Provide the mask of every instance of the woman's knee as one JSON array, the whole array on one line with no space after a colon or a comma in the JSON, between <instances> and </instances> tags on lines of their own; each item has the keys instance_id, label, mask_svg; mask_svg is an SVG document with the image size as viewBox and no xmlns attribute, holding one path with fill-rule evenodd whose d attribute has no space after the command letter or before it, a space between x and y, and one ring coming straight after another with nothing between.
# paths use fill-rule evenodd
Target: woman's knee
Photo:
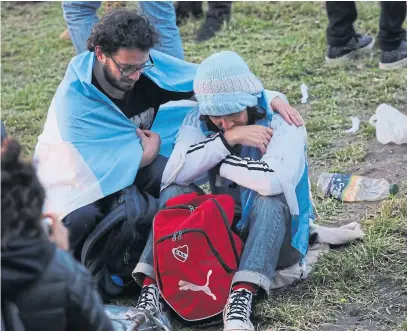
<instances>
[{"instance_id":1,"label":"woman's knee","mask_svg":"<svg viewBox=\"0 0 407 331\"><path fill-rule=\"evenodd\" d=\"M266 196L258 195L255 199L253 205L253 211L255 214L258 213L267 213L267 214L271 213L282 212L283 214L287 214L288 212L288 206L285 198L283 194L278 194L280 195L270 196Z\"/></svg>"},{"instance_id":2,"label":"woman's knee","mask_svg":"<svg viewBox=\"0 0 407 331\"><path fill-rule=\"evenodd\" d=\"M195 192L199 194L204 194L203 190L194 184L191 184L187 186L183 186L176 184L172 184L167 187L161 191L160 196L160 208L164 207L165 203L170 199L174 197L176 197L183 194L186 194Z\"/></svg>"}]
</instances>

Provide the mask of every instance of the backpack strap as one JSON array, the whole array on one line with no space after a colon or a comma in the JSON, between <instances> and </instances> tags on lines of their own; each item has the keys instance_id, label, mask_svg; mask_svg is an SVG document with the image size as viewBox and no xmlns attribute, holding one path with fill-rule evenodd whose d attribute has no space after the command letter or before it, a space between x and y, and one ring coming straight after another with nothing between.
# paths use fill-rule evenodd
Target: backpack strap
<instances>
[{"instance_id":1,"label":"backpack strap","mask_svg":"<svg viewBox=\"0 0 407 331\"><path fill-rule=\"evenodd\" d=\"M242 210L242 214L241 218L237 224L236 227L239 232L240 236L246 239L247 231L246 231L248 227L249 217L252 207L254 199L255 193L253 190L250 190L246 203Z\"/></svg>"},{"instance_id":2,"label":"backpack strap","mask_svg":"<svg viewBox=\"0 0 407 331\"><path fill-rule=\"evenodd\" d=\"M14 331L22 331L26 330L26 329L21 319L20 313L18 308L15 302L7 300L3 295L1 305L1 330Z\"/></svg>"},{"instance_id":3,"label":"backpack strap","mask_svg":"<svg viewBox=\"0 0 407 331\"><path fill-rule=\"evenodd\" d=\"M81 254L81 262L87 267L95 282L99 288L99 292L105 300L110 298L110 297L121 293L122 288L112 282L106 265L106 259L108 255L109 249L113 243L112 241L114 238L113 233L109 233L109 231L119 224L127 217L125 204L123 203L124 199L119 198L119 205L114 209L105 217L102 220L91 233L84 243ZM90 255L96 244L108 233L108 237L103 249L96 257Z\"/></svg>"},{"instance_id":4,"label":"backpack strap","mask_svg":"<svg viewBox=\"0 0 407 331\"><path fill-rule=\"evenodd\" d=\"M228 222L228 220L225 212L223 208L216 199L211 199L215 204L220 212L221 215L228 233L229 240L231 244L237 266L239 266L240 262L240 258L238 253L234 239L233 240L232 230Z\"/></svg>"},{"instance_id":5,"label":"backpack strap","mask_svg":"<svg viewBox=\"0 0 407 331\"><path fill-rule=\"evenodd\" d=\"M81 254L81 261L85 266L90 252L94 246L105 234L115 226L121 222L126 216L126 208L123 202L111 212L104 218L102 220L91 233L86 240L83 246ZM108 252L106 248L110 246L105 244L105 248L103 251L88 267L92 275L97 268L104 260Z\"/></svg>"}]
</instances>

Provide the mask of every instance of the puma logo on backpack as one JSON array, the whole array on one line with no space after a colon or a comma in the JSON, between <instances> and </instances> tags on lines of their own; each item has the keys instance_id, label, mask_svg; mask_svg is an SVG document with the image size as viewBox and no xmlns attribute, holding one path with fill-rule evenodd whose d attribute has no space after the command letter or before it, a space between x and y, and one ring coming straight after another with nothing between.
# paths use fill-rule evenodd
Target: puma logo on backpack
<instances>
[{"instance_id":1,"label":"puma logo on backpack","mask_svg":"<svg viewBox=\"0 0 407 331\"><path fill-rule=\"evenodd\" d=\"M180 286L179 289L182 290L201 291L202 291L209 296L210 296L214 299L212 300L216 300L216 296L212 293L209 287L209 279L212 273L212 270L209 270L207 276L207 280L205 285L201 286L194 284L191 283L186 281L180 280L179 285Z\"/></svg>"}]
</instances>

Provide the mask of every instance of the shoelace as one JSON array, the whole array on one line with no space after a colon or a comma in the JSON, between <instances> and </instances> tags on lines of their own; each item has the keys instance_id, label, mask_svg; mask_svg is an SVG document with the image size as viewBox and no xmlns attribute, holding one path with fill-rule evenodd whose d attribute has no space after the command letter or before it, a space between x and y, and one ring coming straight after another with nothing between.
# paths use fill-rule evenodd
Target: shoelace
<instances>
[{"instance_id":1,"label":"shoelace","mask_svg":"<svg viewBox=\"0 0 407 331\"><path fill-rule=\"evenodd\" d=\"M137 308L141 309L145 309L148 307L154 306L155 308L159 309L157 288L154 286L144 286L142 289L139 300L137 304Z\"/></svg>"},{"instance_id":2,"label":"shoelace","mask_svg":"<svg viewBox=\"0 0 407 331\"><path fill-rule=\"evenodd\" d=\"M246 322L249 320L251 311L251 303L252 293L246 290L240 290L232 293L228 306L226 317L226 320L237 319L242 320L240 321Z\"/></svg>"}]
</instances>

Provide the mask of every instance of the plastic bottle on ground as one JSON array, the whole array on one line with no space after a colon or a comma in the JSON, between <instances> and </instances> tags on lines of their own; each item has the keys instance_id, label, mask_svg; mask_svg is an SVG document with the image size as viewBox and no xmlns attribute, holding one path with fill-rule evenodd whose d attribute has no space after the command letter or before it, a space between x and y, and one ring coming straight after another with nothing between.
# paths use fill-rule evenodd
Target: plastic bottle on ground
<instances>
[{"instance_id":1,"label":"plastic bottle on ground","mask_svg":"<svg viewBox=\"0 0 407 331\"><path fill-rule=\"evenodd\" d=\"M319 176L317 184L317 195L323 198L332 197L338 200L347 202L362 201L378 201L387 198L389 195L397 193L399 188L396 184L390 184L386 179L376 179L349 174L335 173L330 173L324 172Z\"/></svg>"}]
</instances>

